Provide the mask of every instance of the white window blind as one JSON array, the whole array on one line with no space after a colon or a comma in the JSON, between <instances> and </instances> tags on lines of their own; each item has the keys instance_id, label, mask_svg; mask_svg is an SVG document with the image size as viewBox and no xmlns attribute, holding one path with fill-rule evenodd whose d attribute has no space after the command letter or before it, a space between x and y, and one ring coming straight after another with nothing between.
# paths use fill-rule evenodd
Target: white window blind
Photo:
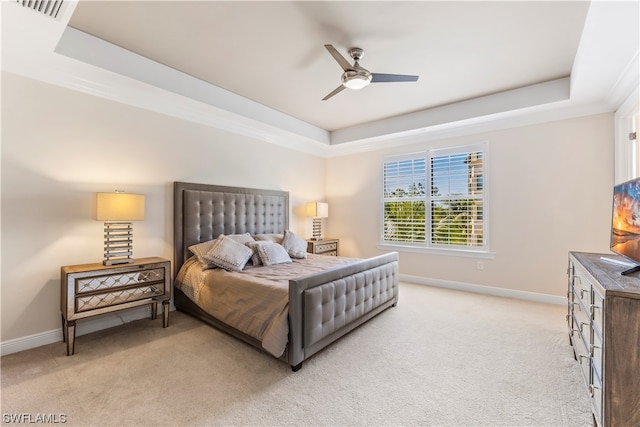
<instances>
[{"instance_id":1,"label":"white window blind","mask_svg":"<svg viewBox=\"0 0 640 427\"><path fill-rule=\"evenodd\" d=\"M472 146L451 148L418 153L400 158L390 158L385 161L383 167L383 222L382 238L383 242L436 248L478 250L488 249L486 234L487 227L486 202L486 143Z\"/></svg>"},{"instance_id":2,"label":"white window blind","mask_svg":"<svg viewBox=\"0 0 640 427\"><path fill-rule=\"evenodd\" d=\"M469 151L455 152L449 153L430 153L432 191L430 206L431 225L430 230L431 244L438 245L475 247L484 247L483 211L484 203L484 176L483 172L484 156L482 151Z\"/></svg>"},{"instance_id":3,"label":"white window blind","mask_svg":"<svg viewBox=\"0 0 640 427\"><path fill-rule=\"evenodd\" d=\"M425 209L426 174L426 159L424 153L419 156L421 157L384 162L384 210L383 219L384 229L384 241L424 242L426 234Z\"/></svg>"}]
</instances>

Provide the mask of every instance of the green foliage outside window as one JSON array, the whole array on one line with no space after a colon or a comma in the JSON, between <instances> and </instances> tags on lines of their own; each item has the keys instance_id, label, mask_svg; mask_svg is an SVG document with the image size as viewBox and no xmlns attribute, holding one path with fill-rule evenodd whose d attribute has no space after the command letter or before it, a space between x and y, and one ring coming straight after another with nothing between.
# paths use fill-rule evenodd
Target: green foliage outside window
<instances>
[{"instance_id":1,"label":"green foliage outside window","mask_svg":"<svg viewBox=\"0 0 640 427\"><path fill-rule=\"evenodd\" d=\"M401 188L397 188L385 196L386 199L392 199L384 203L384 216L385 222L384 239L388 241L415 242L424 242L426 234L425 189L423 183L417 183L410 186L408 191ZM406 200L408 199L419 199L417 200Z\"/></svg>"},{"instance_id":2,"label":"green foliage outside window","mask_svg":"<svg viewBox=\"0 0 640 427\"><path fill-rule=\"evenodd\" d=\"M458 200L450 200L446 202L432 202L431 229L431 243L438 244L464 246L482 246L483 237L482 233L474 233L474 223L478 221L478 215L473 213L478 211L478 205L475 200L465 199Z\"/></svg>"}]
</instances>

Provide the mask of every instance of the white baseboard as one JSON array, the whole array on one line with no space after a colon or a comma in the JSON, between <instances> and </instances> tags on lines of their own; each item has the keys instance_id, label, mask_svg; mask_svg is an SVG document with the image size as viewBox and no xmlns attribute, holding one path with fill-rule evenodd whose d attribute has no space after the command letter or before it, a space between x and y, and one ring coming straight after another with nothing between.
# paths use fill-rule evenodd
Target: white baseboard
<instances>
[{"instance_id":1,"label":"white baseboard","mask_svg":"<svg viewBox=\"0 0 640 427\"><path fill-rule=\"evenodd\" d=\"M120 325L133 321L151 317L150 305L138 307L78 321L76 325L76 337L101 330ZM0 355L6 355L58 342L63 343L62 326L57 329L6 341L0 342ZM160 308L157 318L161 318L162 312Z\"/></svg>"},{"instance_id":2,"label":"white baseboard","mask_svg":"<svg viewBox=\"0 0 640 427\"><path fill-rule=\"evenodd\" d=\"M524 300L557 305L567 305L566 298L558 296L480 285L399 274L400 281L423 285L445 288L469 292ZM138 320L150 317L150 306L145 306L83 320L77 322L76 331L76 336L79 336ZM6 355L58 342L62 343L62 328L15 339L0 342L0 355ZM172 303L170 310L175 310Z\"/></svg>"},{"instance_id":3,"label":"white baseboard","mask_svg":"<svg viewBox=\"0 0 640 427\"><path fill-rule=\"evenodd\" d=\"M504 297L549 304L566 306L567 302L566 298L559 296L502 288L492 287L481 285L430 278L399 274L400 281L411 283L431 286L469 292Z\"/></svg>"}]
</instances>

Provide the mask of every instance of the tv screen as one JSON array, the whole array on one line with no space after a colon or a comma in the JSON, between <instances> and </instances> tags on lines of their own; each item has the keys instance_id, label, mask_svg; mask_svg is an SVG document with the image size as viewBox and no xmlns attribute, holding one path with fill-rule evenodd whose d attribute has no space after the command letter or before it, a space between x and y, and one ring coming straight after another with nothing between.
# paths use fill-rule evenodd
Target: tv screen
<instances>
[{"instance_id":1,"label":"tv screen","mask_svg":"<svg viewBox=\"0 0 640 427\"><path fill-rule=\"evenodd\" d=\"M613 208L611 234L611 243L610 247L612 251L632 261L636 264L640 264L640 177L615 186L613 194Z\"/></svg>"}]
</instances>

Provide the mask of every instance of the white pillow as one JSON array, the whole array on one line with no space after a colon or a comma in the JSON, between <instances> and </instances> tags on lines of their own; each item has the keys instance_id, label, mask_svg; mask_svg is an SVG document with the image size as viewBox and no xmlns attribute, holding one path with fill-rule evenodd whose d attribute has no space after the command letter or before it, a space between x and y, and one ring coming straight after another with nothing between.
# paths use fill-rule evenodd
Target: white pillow
<instances>
[{"instance_id":1,"label":"white pillow","mask_svg":"<svg viewBox=\"0 0 640 427\"><path fill-rule=\"evenodd\" d=\"M269 242L270 243L258 245L257 248L262 263L266 266L278 264L291 263L292 261L290 257L284 247L277 243Z\"/></svg>"},{"instance_id":2,"label":"white pillow","mask_svg":"<svg viewBox=\"0 0 640 427\"><path fill-rule=\"evenodd\" d=\"M204 258L211 248L217 239L213 239L208 241L203 242L187 247L197 258L200 262L206 264L207 262Z\"/></svg>"},{"instance_id":3,"label":"white pillow","mask_svg":"<svg viewBox=\"0 0 640 427\"><path fill-rule=\"evenodd\" d=\"M251 258L252 263L254 266L258 266L262 265L262 263L259 252L258 251L258 246L267 244L271 244L273 242L265 241L252 241L244 244L251 249L253 253L253 254Z\"/></svg>"},{"instance_id":4,"label":"white pillow","mask_svg":"<svg viewBox=\"0 0 640 427\"><path fill-rule=\"evenodd\" d=\"M283 238L283 234L271 233L268 233L264 234L257 234L252 237L254 237L256 241L267 241L274 242L280 244L282 243Z\"/></svg>"},{"instance_id":5,"label":"white pillow","mask_svg":"<svg viewBox=\"0 0 640 427\"><path fill-rule=\"evenodd\" d=\"M251 235L250 233L246 233L242 234L238 234L226 235L225 236L230 238L239 243L244 244L251 242L254 242L255 240Z\"/></svg>"},{"instance_id":6,"label":"white pillow","mask_svg":"<svg viewBox=\"0 0 640 427\"><path fill-rule=\"evenodd\" d=\"M221 235L214 242L211 248L204 257L207 263L217 266L226 270L237 271L241 271L245 266L248 260L252 257L253 251L246 246L228 237Z\"/></svg>"},{"instance_id":7,"label":"white pillow","mask_svg":"<svg viewBox=\"0 0 640 427\"><path fill-rule=\"evenodd\" d=\"M282 246L286 249L289 255L293 258L302 259L307 258L307 242L303 239L296 235L290 231L285 231L284 237L282 242Z\"/></svg>"},{"instance_id":8,"label":"white pillow","mask_svg":"<svg viewBox=\"0 0 640 427\"><path fill-rule=\"evenodd\" d=\"M207 260L205 258L206 254L210 251L214 243L218 239L214 239L207 241L187 247L198 259L202 263L207 264ZM246 233L242 234L224 235L230 238L239 243L243 244L255 241L250 233Z\"/></svg>"}]
</instances>

